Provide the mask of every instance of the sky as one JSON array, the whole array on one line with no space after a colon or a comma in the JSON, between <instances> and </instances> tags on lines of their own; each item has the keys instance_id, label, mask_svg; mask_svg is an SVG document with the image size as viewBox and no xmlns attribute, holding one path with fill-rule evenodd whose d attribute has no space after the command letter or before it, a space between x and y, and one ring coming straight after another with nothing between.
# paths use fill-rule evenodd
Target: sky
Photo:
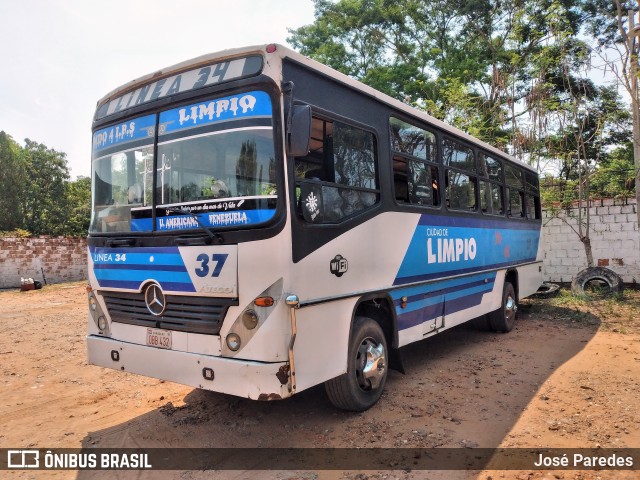
<instances>
[{"instance_id":1,"label":"sky","mask_svg":"<svg viewBox=\"0 0 640 480\"><path fill-rule=\"evenodd\" d=\"M23 146L25 137L65 153L72 177L90 176L91 126L97 101L117 87L141 76L203 54L236 47L272 43L286 44L289 28L294 29L313 22L313 2L309 0L113 0L102 2L91 0L0 0L0 128Z\"/></svg>"}]
</instances>

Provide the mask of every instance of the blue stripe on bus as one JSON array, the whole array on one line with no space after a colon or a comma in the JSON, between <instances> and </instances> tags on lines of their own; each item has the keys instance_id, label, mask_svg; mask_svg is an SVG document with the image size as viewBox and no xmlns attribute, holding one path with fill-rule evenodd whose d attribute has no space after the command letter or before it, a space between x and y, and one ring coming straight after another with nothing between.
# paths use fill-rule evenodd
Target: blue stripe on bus
<instances>
[{"instance_id":1,"label":"blue stripe on bus","mask_svg":"<svg viewBox=\"0 0 640 480\"><path fill-rule=\"evenodd\" d=\"M473 281L463 280L462 284L458 278L458 285L451 285L447 287L446 284L451 284L451 280L433 285L426 285L398 291L393 293L394 297L399 295L407 297L407 304L405 308L401 308L401 300L394 300L398 322L398 329L409 328L439 316L446 315L468 308L479 305L482 300L483 295L492 292L495 281L495 272L492 278L478 279L477 275Z\"/></svg>"},{"instance_id":2,"label":"blue stripe on bus","mask_svg":"<svg viewBox=\"0 0 640 480\"><path fill-rule=\"evenodd\" d=\"M459 278L455 278L425 285L421 285L394 290L391 294L395 304L399 304L401 297L407 297L408 301L417 297L424 297L424 295L439 294L450 292L481 284L493 284L496 276L496 272L487 272L489 273L478 274Z\"/></svg>"},{"instance_id":3,"label":"blue stripe on bus","mask_svg":"<svg viewBox=\"0 0 640 480\"><path fill-rule=\"evenodd\" d=\"M180 272L154 271L151 277L149 271L141 270L133 270L126 268L117 270L101 269L94 272L98 281L107 280L121 280L142 281L150 279L160 282L165 281L176 281L182 283L190 283L191 281L189 275L186 271Z\"/></svg>"},{"instance_id":4,"label":"blue stripe on bus","mask_svg":"<svg viewBox=\"0 0 640 480\"><path fill-rule=\"evenodd\" d=\"M496 264L491 264L468 268L465 269L451 270L446 273L447 276L452 275L460 275L491 269L497 269L511 267L515 265L532 262L536 260L536 257L524 258L521 262L513 263L515 262L507 262ZM436 279L443 276L442 271L429 274L410 276L398 278L394 281L394 285L401 285Z\"/></svg>"},{"instance_id":5,"label":"blue stripe on bus","mask_svg":"<svg viewBox=\"0 0 640 480\"><path fill-rule=\"evenodd\" d=\"M409 296L404 291L400 291L401 295L406 297L407 305L403 312L407 312L422 308L421 305L428 305L432 303L441 301L441 297L445 294L447 300L458 298L462 295L468 294L470 290L487 292L493 289L494 279L488 280L489 279L469 282L461 285L451 286L447 288L443 288L440 284L432 291L425 291ZM402 304L401 298L393 301L397 308Z\"/></svg>"},{"instance_id":6,"label":"blue stripe on bus","mask_svg":"<svg viewBox=\"0 0 640 480\"><path fill-rule=\"evenodd\" d=\"M90 247L90 254L93 261L93 270L100 287L105 288L119 288L139 291L144 281L151 280L158 282L164 290L183 292L195 292L195 288L192 282L181 255L178 247L155 247L133 248L126 247L118 248Z\"/></svg>"},{"instance_id":7,"label":"blue stripe on bus","mask_svg":"<svg viewBox=\"0 0 640 480\"><path fill-rule=\"evenodd\" d=\"M142 283L138 281L118 280L103 280L98 282L102 288L115 288L139 291ZM160 281L159 283L164 292L194 292L196 291L192 283L184 283Z\"/></svg>"},{"instance_id":8,"label":"blue stripe on bus","mask_svg":"<svg viewBox=\"0 0 640 480\"><path fill-rule=\"evenodd\" d=\"M185 272L187 271L184 265L162 265L150 264L142 265L130 264L128 263L120 265L118 264L94 264L94 270L123 270L126 265L126 270L134 270L157 271Z\"/></svg>"},{"instance_id":9,"label":"blue stripe on bus","mask_svg":"<svg viewBox=\"0 0 640 480\"><path fill-rule=\"evenodd\" d=\"M470 295L460 297L454 302L448 302L449 298L447 298L447 303L443 306L442 302L437 303L425 308L411 312L401 314L397 316L398 330L402 330L414 327L443 315L450 315L459 311L474 307L480 304L484 295L489 292L477 292Z\"/></svg>"}]
</instances>

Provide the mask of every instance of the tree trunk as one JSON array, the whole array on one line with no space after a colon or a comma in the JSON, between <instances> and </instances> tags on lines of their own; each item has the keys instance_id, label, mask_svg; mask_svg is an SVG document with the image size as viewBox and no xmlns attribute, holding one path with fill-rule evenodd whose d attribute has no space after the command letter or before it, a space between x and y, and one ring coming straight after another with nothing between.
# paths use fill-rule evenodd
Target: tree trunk
<instances>
[{"instance_id":1,"label":"tree trunk","mask_svg":"<svg viewBox=\"0 0 640 480\"><path fill-rule=\"evenodd\" d=\"M632 132L635 175L635 188L637 223L640 230L640 117L638 97L638 47L635 38L635 27L634 14L633 10L629 10L628 15L628 23L627 46L630 55L629 72L630 85L631 89L630 93L632 110L633 126Z\"/></svg>"},{"instance_id":2,"label":"tree trunk","mask_svg":"<svg viewBox=\"0 0 640 480\"><path fill-rule=\"evenodd\" d=\"M594 265L593 257L590 238L588 236L586 237L582 237L581 240L584 246L587 259L587 266L589 267L593 267Z\"/></svg>"}]
</instances>

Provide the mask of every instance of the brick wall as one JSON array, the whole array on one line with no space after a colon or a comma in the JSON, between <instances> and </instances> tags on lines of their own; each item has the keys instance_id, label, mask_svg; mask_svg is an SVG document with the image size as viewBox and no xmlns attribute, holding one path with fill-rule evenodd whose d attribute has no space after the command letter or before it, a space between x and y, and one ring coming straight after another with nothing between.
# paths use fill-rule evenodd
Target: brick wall
<instances>
[{"instance_id":1,"label":"brick wall","mask_svg":"<svg viewBox=\"0 0 640 480\"><path fill-rule=\"evenodd\" d=\"M10 237L0 238L0 288L10 288L19 287L21 277L30 278L43 282L43 272L47 283L57 283L87 279L87 266L86 239L82 238L41 236L29 238L16 238Z\"/></svg>"},{"instance_id":2,"label":"brick wall","mask_svg":"<svg viewBox=\"0 0 640 480\"><path fill-rule=\"evenodd\" d=\"M626 283L640 282L640 234L637 223L635 199L600 199L593 201L590 210L590 235L595 266L603 266L609 268L621 276ZM557 218L548 210L543 211L543 230L544 270L545 280L556 282L569 282L576 273L587 266L585 250L577 235L570 227L577 229L577 220L578 210L575 204L570 210L561 210Z\"/></svg>"}]
</instances>

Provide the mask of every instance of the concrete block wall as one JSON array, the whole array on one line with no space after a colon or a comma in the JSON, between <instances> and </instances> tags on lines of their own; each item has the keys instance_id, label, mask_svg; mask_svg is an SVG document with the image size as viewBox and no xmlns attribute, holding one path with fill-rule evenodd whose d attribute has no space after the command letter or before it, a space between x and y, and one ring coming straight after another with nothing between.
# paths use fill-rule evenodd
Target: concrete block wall
<instances>
[{"instance_id":1,"label":"concrete block wall","mask_svg":"<svg viewBox=\"0 0 640 480\"><path fill-rule=\"evenodd\" d=\"M8 237L0 238L0 288L10 288L19 287L21 277L34 279L44 283L44 276L48 284L82 280L87 278L87 244L85 238L38 236L40 237L20 238Z\"/></svg>"},{"instance_id":2,"label":"concrete block wall","mask_svg":"<svg viewBox=\"0 0 640 480\"><path fill-rule=\"evenodd\" d=\"M640 233L638 229L636 210L637 206L634 198L626 199L602 199L594 200L590 208L590 236L594 261L594 266L603 266L612 270L622 277L625 283L640 283ZM557 216L550 210L543 210L543 223L544 275L546 281L559 282L570 282L575 274L587 266L585 249L573 229L578 230L577 223L578 209L576 204L567 210L561 210Z\"/></svg>"}]
</instances>

